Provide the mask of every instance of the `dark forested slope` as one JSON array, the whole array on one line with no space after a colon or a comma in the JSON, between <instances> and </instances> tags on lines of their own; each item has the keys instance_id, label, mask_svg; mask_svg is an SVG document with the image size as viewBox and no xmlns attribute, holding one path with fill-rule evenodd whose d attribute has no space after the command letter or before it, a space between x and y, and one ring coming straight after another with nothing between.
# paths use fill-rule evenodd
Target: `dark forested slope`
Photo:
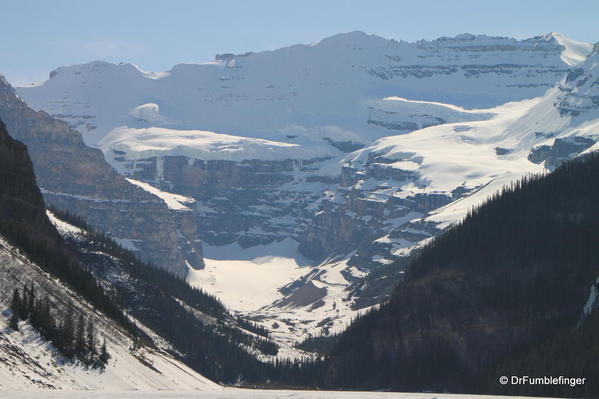
<instances>
[{"instance_id":1,"label":"dark forested slope","mask_svg":"<svg viewBox=\"0 0 599 399\"><path fill-rule=\"evenodd\" d=\"M0 120L0 235L8 239L10 243L19 248L32 260L54 276L70 286L99 309L127 327L128 323L115 299L104 291L92 274L85 270L75 257L64 245L62 239L47 217L43 198L37 186L32 164L25 145L9 136L3 123Z\"/></svg>"},{"instance_id":2,"label":"dark forested slope","mask_svg":"<svg viewBox=\"0 0 599 399\"><path fill-rule=\"evenodd\" d=\"M532 176L506 189L472 212L465 220L434 240L411 264L402 283L397 287L388 303L354 323L341 337L328 363L327 384L331 386L472 392L499 392L569 395L596 393L597 385L591 381L581 388L502 386L496 381L501 374L544 375L547 371L558 375L587 377L599 375L599 349L596 343L599 337L595 315L582 319L591 289L599 274L599 156L593 155L585 159L569 162L547 176ZM570 339L563 337L584 337L590 343L584 357L595 361L579 361L577 356L564 356L562 352L573 347Z\"/></svg>"}]
</instances>

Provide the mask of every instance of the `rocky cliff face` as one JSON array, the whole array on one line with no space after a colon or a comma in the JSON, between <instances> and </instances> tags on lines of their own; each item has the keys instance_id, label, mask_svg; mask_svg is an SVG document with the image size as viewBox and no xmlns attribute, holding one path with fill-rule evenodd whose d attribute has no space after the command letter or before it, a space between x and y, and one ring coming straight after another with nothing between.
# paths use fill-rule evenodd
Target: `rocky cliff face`
<instances>
[{"instance_id":1,"label":"rocky cliff face","mask_svg":"<svg viewBox=\"0 0 599 399\"><path fill-rule=\"evenodd\" d=\"M439 231L434 225L428 225L419 221L430 211L441 207L458 198L459 192L454 196L450 193L414 193L399 197L397 188L414 184L423 186L416 171L384 167L385 163L394 163L371 153L370 159L360 168L347 164L343 166L340 178L341 183L336 188L334 195L322 200L319 206L319 210L311 215L310 223L306 223L306 230L299 238L301 244L300 248L317 260L332 255L343 255L354 251L351 263L358 264L365 269L389 262L393 250L390 239L403 243L404 255L410 253L408 248L431 237ZM400 256L402 252L397 252L395 256Z\"/></svg>"},{"instance_id":2,"label":"rocky cliff face","mask_svg":"<svg viewBox=\"0 0 599 399\"><path fill-rule=\"evenodd\" d=\"M45 209L43 199L37 187L36 180L26 146L10 137L7 132L4 123L0 122L0 214L4 227L10 222L24 227L32 224L38 229L43 230L43 226L51 230L50 225L45 215Z\"/></svg>"},{"instance_id":3,"label":"rocky cliff face","mask_svg":"<svg viewBox=\"0 0 599 399\"><path fill-rule=\"evenodd\" d=\"M319 199L321 195L321 190L328 185L320 181L327 177L310 176L310 165L319 163L319 160L305 161L288 159L279 161L250 160L237 162L233 161L215 160L204 161L182 156L166 156L164 157L153 157L123 164L126 174L136 179L150 182L163 190L176 192L196 199L195 213L202 228L198 230L199 237L212 245L223 245L236 242L243 248L271 243L289 237L295 238L299 232L299 225L305 218L306 208ZM305 180L312 178L311 182Z\"/></svg>"},{"instance_id":4,"label":"rocky cliff face","mask_svg":"<svg viewBox=\"0 0 599 399\"><path fill-rule=\"evenodd\" d=\"M48 205L80 215L88 220L95 228L109 233L124 245L134 249L142 259L181 275L186 273L185 259L195 267L202 267L201 244L195 235L196 218L185 216L187 228L183 231L178 229L172 213L161 200L132 185L114 171L104 160L101 152L85 146L79 133L70 128L66 123L53 118L44 112L35 112L24 103L3 78L0 82L0 116L15 137L26 144L34 166L40 188ZM179 249L185 245L190 249L187 254Z\"/></svg>"},{"instance_id":5,"label":"rocky cliff face","mask_svg":"<svg viewBox=\"0 0 599 399\"><path fill-rule=\"evenodd\" d=\"M567 115L584 120L597 116L599 105L599 76L597 62L599 62L599 43L596 43L591 54L587 58L586 62L568 73L563 83L559 86L560 94L556 105L562 115Z\"/></svg>"}]
</instances>

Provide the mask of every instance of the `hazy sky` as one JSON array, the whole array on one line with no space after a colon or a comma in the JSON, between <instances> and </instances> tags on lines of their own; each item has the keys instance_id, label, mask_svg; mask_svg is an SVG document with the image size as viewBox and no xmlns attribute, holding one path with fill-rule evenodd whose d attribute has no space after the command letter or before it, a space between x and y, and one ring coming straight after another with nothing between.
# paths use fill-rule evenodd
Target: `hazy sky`
<instances>
[{"instance_id":1,"label":"hazy sky","mask_svg":"<svg viewBox=\"0 0 599 399\"><path fill-rule=\"evenodd\" d=\"M299 1L271 0L198 0L194 1L174 0L77 0L3 0L0 4L2 19L0 23L0 71L14 84L20 85L46 79L50 71L58 66L76 64L96 60L132 62L147 70L158 71L167 70L177 63L210 61L217 53L267 50L299 43L309 43L337 33L359 30L389 38L412 41L469 32L524 38L553 31L562 33L576 40L592 42L599 41L599 0L552 1L520 0L410 0L372 0L368 1L340 0L303 0Z\"/></svg>"}]
</instances>

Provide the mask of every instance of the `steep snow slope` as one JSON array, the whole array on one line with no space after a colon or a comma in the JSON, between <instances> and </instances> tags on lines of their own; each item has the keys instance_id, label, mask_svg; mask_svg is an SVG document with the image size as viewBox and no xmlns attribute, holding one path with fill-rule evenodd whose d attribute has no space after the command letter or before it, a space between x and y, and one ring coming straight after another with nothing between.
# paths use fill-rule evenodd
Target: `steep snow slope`
<instances>
[{"instance_id":1,"label":"steep snow slope","mask_svg":"<svg viewBox=\"0 0 599 399\"><path fill-rule=\"evenodd\" d=\"M137 348L125 332L66 287L44 272L3 239L0 239L0 273L3 277L0 281L0 357L0 392L8 390L35 390L46 389L79 390L219 390L219 386L198 374L163 351L146 347ZM74 303L76 314L81 313L94 320L100 337L106 339L108 351L112 357L105 371L90 369L78 364L65 363L65 359L26 322L20 322L20 331L14 331L7 327L10 312L7 308L14 287L20 288L31 283L35 283L37 293L49 296L54 304L60 308L64 308L68 302Z\"/></svg>"},{"instance_id":2,"label":"steep snow slope","mask_svg":"<svg viewBox=\"0 0 599 399\"><path fill-rule=\"evenodd\" d=\"M545 36L547 40L554 39L565 48L561 55L563 61L572 66L578 65L584 61L593 48L592 44L576 41L556 32L553 32Z\"/></svg>"},{"instance_id":3,"label":"steep snow slope","mask_svg":"<svg viewBox=\"0 0 599 399\"><path fill-rule=\"evenodd\" d=\"M171 193L166 192L158 189L150 185L150 184L139 181L133 179L127 178L126 180L163 200L170 210L185 211L189 211L191 210L189 206L196 202L193 198Z\"/></svg>"}]
</instances>

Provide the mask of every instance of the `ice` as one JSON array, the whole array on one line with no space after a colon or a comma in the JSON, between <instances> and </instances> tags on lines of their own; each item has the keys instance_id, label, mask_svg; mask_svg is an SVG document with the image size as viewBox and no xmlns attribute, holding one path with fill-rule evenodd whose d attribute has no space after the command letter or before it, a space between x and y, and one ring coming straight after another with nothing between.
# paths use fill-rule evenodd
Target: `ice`
<instances>
[{"instance_id":1,"label":"ice","mask_svg":"<svg viewBox=\"0 0 599 399\"><path fill-rule=\"evenodd\" d=\"M333 399L500 399L504 398L515 399L535 399L531 397L476 395L445 394L429 393L393 393L389 392L329 391L259 390L227 388L220 391L208 392L199 391L195 392L182 392L164 391L158 392L116 391L99 392L95 391L43 392L44 398L75 399L184 399L188 398L201 399ZM39 399L40 392L0 392L0 396L4 394L13 399Z\"/></svg>"},{"instance_id":2,"label":"ice","mask_svg":"<svg viewBox=\"0 0 599 399\"><path fill-rule=\"evenodd\" d=\"M297 249L297 242L288 238L271 244L242 249L237 243L223 246L212 246L205 244L204 249L205 268L199 270L189 269L188 280L190 284L201 288L206 292L215 295L233 310L243 312L255 311L283 297L279 290L283 286L305 275L311 270L310 263L300 255Z\"/></svg>"}]
</instances>

